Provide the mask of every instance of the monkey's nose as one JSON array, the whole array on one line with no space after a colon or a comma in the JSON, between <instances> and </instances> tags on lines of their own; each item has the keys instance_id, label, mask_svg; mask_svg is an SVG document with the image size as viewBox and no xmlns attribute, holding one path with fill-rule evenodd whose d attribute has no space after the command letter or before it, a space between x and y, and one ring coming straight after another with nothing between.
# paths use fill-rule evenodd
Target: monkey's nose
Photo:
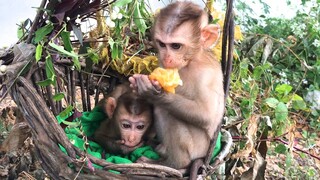
<instances>
[{"instance_id":1,"label":"monkey's nose","mask_svg":"<svg viewBox=\"0 0 320 180\"><path fill-rule=\"evenodd\" d=\"M133 134L131 134L128 139L129 142L134 142L135 140L135 135Z\"/></svg>"}]
</instances>

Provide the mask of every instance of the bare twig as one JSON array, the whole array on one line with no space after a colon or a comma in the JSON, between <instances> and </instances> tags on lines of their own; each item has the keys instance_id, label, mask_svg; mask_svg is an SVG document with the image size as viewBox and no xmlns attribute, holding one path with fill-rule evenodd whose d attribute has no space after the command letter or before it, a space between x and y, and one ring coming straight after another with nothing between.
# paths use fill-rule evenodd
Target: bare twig
<instances>
[{"instance_id":1,"label":"bare twig","mask_svg":"<svg viewBox=\"0 0 320 180\"><path fill-rule=\"evenodd\" d=\"M36 29L37 26L40 18L43 14L44 12L43 10L46 4L47 0L42 0L42 1L39 8L37 12L37 14L33 22L30 30L28 36L26 43L29 43L27 44L31 43L32 37L33 34Z\"/></svg>"},{"instance_id":2,"label":"bare twig","mask_svg":"<svg viewBox=\"0 0 320 180\"><path fill-rule=\"evenodd\" d=\"M261 139L257 141L265 141L274 142L276 141L286 145L290 144L288 142L284 140L279 137L274 137L276 138L271 138ZM318 160L320 160L320 157L312 154L311 153L306 151L302 149L297 147L298 146L293 146L293 149L296 151L298 151L308 155ZM243 140L247 139L246 137L234 136L233 135L233 140ZM288 133L284 133L286 134L280 135L283 136Z\"/></svg>"}]
</instances>

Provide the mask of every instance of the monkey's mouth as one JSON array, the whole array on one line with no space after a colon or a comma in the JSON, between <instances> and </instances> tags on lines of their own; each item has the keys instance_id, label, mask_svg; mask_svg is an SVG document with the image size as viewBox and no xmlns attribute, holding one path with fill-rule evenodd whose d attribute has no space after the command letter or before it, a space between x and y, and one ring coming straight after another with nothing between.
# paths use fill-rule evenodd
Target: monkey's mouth
<instances>
[{"instance_id":1,"label":"monkey's mouth","mask_svg":"<svg viewBox=\"0 0 320 180\"><path fill-rule=\"evenodd\" d=\"M141 143L139 142L125 142L125 145L130 148L133 148L139 145Z\"/></svg>"}]
</instances>

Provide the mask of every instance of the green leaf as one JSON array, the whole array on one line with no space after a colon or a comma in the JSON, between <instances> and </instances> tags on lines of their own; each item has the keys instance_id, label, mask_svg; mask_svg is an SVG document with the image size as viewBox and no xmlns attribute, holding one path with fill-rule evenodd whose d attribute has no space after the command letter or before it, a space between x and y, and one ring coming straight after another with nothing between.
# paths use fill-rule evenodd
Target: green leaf
<instances>
[{"instance_id":1,"label":"green leaf","mask_svg":"<svg viewBox=\"0 0 320 180\"><path fill-rule=\"evenodd\" d=\"M108 42L111 48L113 47L115 43L113 39L110 37L108 40Z\"/></svg>"},{"instance_id":2,"label":"green leaf","mask_svg":"<svg viewBox=\"0 0 320 180\"><path fill-rule=\"evenodd\" d=\"M63 46L57 45L51 42L49 42L49 45L61 53L67 56L72 57L74 64L74 65L78 71L79 69L80 71L81 67L79 60L78 54L77 54L73 51L69 52L65 50Z\"/></svg>"},{"instance_id":3,"label":"green leaf","mask_svg":"<svg viewBox=\"0 0 320 180\"><path fill-rule=\"evenodd\" d=\"M308 173L307 171L308 177L312 177L316 176L316 170L314 169L313 168L312 166L309 170L308 168Z\"/></svg>"},{"instance_id":4,"label":"green leaf","mask_svg":"<svg viewBox=\"0 0 320 180\"><path fill-rule=\"evenodd\" d=\"M249 67L248 63L248 59L244 59L244 60L240 62L240 76L241 78L245 78L246 79L248 75L247 76L248 72L248 67Z\"/></svg>"},{"instance_id":5,"label":"green leaf","mask_svg":"<svg viewBox=\"0 0 320 180\"><path fill-rule=\"evenodd\" d=\"M258 66L254 69L253 76L255 80L260 80L261 76L263 72L262 67L260 66Z\"/></svg>"},{"instance_id":6,"label":"green leaf","mask_svg":"<svg viewBox=\"0 0 320 180\"><path fill-rule=\"evenodd\" d=\"M144 35L147 28L145 21L141 14L139 5L141 4L137 3L136 2L136 6L134 10L133 18L134 22L138 28L140 32Z\"/></svg>"},{"instance_id":7,"label":"green leaf","mask_svg":"<svg viewBox=\"0 0 320 180\"><path fill-rule=\"evenodd\" d=\"M62 123L68 126L68 128L75 128L80 126L82 124L80 122L76 122L76 121L71 122L63 120Z\"/></svg>"},{"instance_id":8,"label":"green leaf","mask_svg":"<svg viewBox=\"0 0 320 180\"><path fill-rule=\"evenodd\" d=\"M40 59L41 59L43 47L39 42L36 48L36 52L35 57L37 63Z\"/></svg>"},{"instance_id":9,"label":"green leaf","mask_svg":"<svg viewBox=\"0 0 320 180\"><path fill-rule=\"evenodd\" d=\"M114 2L114 6L121 7L128 4L132 2L132 0L116 0L118 1Z\"/></svg>"},{"instance_id":10,"label":"green leaf","mask_svg":"<svg viewBox=\"0 0 320 180\"><path fill-rule=\"evenodd\" d=\"M48 86L54 83L53 82L51 79L47 79L43 81L40 81L36 82L36 84L43 87Z\"/></svg>"},{"instance_id":11,"label":"green leaf","mask_svg":"<svg viewBox=\"0 0 320 180\"><path fill-rule=\"evenodd\" d=\"M288 110L286 104L282 103L284 102L279 102L275 109L275 117L277 121L282 121L286 120L286 119L288 115Z\"/></svg>"},{"instance_id":12,"label":"green leaf","mask_svg":"<svg viewBox=\"0 0 320 180\"><path fill-rule=\"evenodd\" d=\"M272 68L272 64L268 62L267 62L261 66L263 70L267 70Z\"/></svg>"},{"instance_id":13,"label":"green leaf","mask_svg":"<svg viewBox=\"0 0 320 180\"><path fill-rule=\"evenodd\" d=\"M246 99L244 99L241 101L240 108L241 106L241 111L243 115L245 118L249 118L251 114L252 107L250 107L250 101Z\"/></svg>"},{"instance_id":14,"label":"green leaf","mask_svg":"<svg viewBox=\"0 0 320 180\"><path fill-rule=\"evenodd\" d=\"M301 134L305 139L308 138L308 133L309 135L308 131L304 130L303 129Z\"/></svg>"},{"instance_id":15,"label":"green leaf","mask_svg":"<svg viewBox=\"0 0 320 180\"><path fill-rule=\"evenodd\" d=\"M275 152L279 153L280 154L285 154L287 151L287 147L283 144L279 144L279 145L275 147Z\"/></svg>"},{"instance_id":16,"label":"green leaf","mask_svg":"<svg viewBox=\"0 0 320 180\"><path fill-rule=\"evenodd\" d=\"M93 63L97 64L99 61L99 55L91 48L87 48L88 56L93 62Z\"/></svg>"},{"instance_id":17,"label":"green leaf","mask_svg":"<svg viewBox=\"0 0 320 180\"><path fill-rule=\"evenodd\" d=\"M66 51L63 46L57 45L51 42L47 43L53 48L60 52L61 53L67 56L75 58L78 58L78 55L72 51L70 52Z\"/></svg>"},{"instance_id":18,"label":"green leaf","mask_svg":"<svg viewBox=\"0 0 320 180\"><path fill-rule=\"evenodd\" d=\"M121 58L122 50L122 48L120 44L116 43L115 42L111 48L111 55L112 59L117 59Z\"/></svg>"},{"instance_id":19,"label":"green leaf","mask_svg":"<svg viewBox=\"0 0 320 180\"><path fill-rule=\"evenodd\" d=\"M46 58L45 64L46 66L46 72L47 78L51 80L54 86L56 85L56 77L53 64L52 61L51 55L48 55Z\"/></svg>"},{"instance_id":20,"label":"green leaf","mask_svg":"<svg viewBox=\"0 0 320 180\"><path fill-rule=\"evenodd\" d=\"M54 27L52 23L50 23L38 29L35 33L34 43L36 44L40 42L43 38L51 32L52 32L52 31Z\"/></svg>"},{"instance_id":21,"label":"green leaf","mask_svg":"<svg viewBox=\"0 0 320 180\"><path fill-rule=\"evenodd\" d=\"M70 114L73 109L73 106L69 105L66 109L62 111L59 115L61 118L65 118Z\"/></svg>"},{"instance_id":22,"label":"green leaf","mask_svg":"<svg viewBox=\"0 0 320 180\"><path fill-rule=\"evenodd\" d=\"M275 98L267 98L265 101L266 104L270 107L275 109L279 103L279 101Z\"/></svg>"},{"instance_id":23,"label":"green leaf","mask_svg":"<svg viewBox=\"0 0 320 180\"><path fill-rule=\"evenodd\" d=\"M53 98L54 101L59 101L63 99L64 97L64 93L58 93L54 95Z\"/></svg>"},{"instance_id":24,"label":"green leaf","mask_svg":"<svg viewBox=\"0 0 320 180\"><path fill-rule=\"evenodd\" d=\"M73 49L72 46L70 39L70 32L66 31L62 31L61 34L60 34L64 44L64 48L69 52L72 52Z\"/></svg>"},{"instance_id":25,"label":"green leaf","mask_svg":"<svg viewBox=\"0 0 320 180\"><path fill-rule=\"evenodd\" d=\"M303 101L303 98L300 96L296 94L294 94L292 98L293 101Z\"/></svg>"},{"instance_id":26,"label":"green leaf","mask_svg":"<svg viewBox=\"0 0 320 180\"><path fill-rule=\"evenodd\" d=\"M297 101L293 101L292 107L294 108L292 109L299 110L303 110L307 109L307 105L306 105L305 101L301 100L295 100Z\"/></svg>"},{"instance_id":27,"label":"green leaf","mask_svg":"<svg viewBox=\"0 0 320 180\"><path fill-rule=\"evenodd\" d=\"M23 37L24 33L23 29L20 27L17 29L17 38L20 39Z\"/></svg>"},{"instance_id":28,"label":"green leaf","mask_svg":"<svg viewBox=\"0 0 320 180\"><path fill-rule=\"evenodd\" d=\"M72 60L73 58L74 65L78 71L82 69L81 68L80 62L78 58L79 57L73 57Z\"/></svg>"},{"instance_id":29,"label":"green leaf","mask_svg":"<svg viewBox=\"0 0 320 180\"><path fill-rule=\"evenodd\" d=\"M292 86L291 86L287 84L283 84L281 85L277 85L276 89L274 90L280 94L286 96L284 95L288 95L291 91L292 90Z\"/></svg>"},{"instance_id":30,"label":"green leaf","mask_svg":"<svg viewBox=\"0 0 320 180\"><path fill-rule=\"evenodd\" d=\"M292 153L291 153L287 151L286 155L286 159L285 163L286 167L291 167L292 165L292 159L293 161ZM286 171L288 170L287 168Z\"/></svg>"}]
</instances>

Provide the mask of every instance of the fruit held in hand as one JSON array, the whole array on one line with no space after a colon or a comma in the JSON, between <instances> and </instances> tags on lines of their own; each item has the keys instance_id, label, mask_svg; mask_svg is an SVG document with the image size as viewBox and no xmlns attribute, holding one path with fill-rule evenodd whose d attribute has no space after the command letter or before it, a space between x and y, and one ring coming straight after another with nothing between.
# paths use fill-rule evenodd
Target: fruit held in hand
<instances>
[{"instance_id":1,"label":"fruit held in hand","mask_svg":"<svg viewBox=\"0 0 320 180\"><path fill-rule=\"evenodd\" d=\"M162 87L166 92L175 93L175 89L178 85L182 85L183 84L178 72L178 69L165 69L158 67L149 75L150 80L157 80Z\"/></svg>"}]
</instances>

